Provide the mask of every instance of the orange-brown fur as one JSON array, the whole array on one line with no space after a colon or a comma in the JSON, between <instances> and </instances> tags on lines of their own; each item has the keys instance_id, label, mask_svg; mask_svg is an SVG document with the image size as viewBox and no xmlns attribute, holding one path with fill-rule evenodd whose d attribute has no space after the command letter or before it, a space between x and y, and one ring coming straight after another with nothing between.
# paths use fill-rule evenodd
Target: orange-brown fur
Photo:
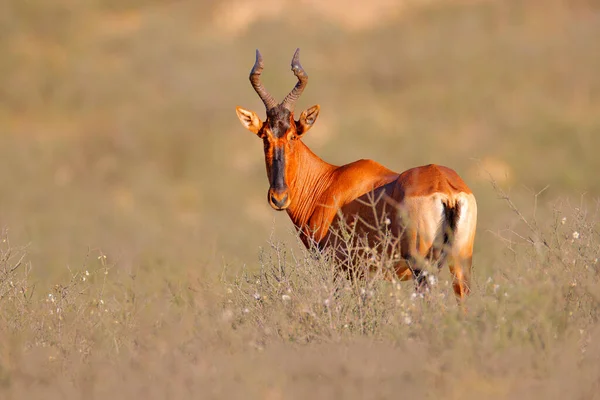
<instances>
[{"instance_id":1,"label":"orange-brown fur","mask_svg":"<svg viewBox=\"0 0 600 400\"><path fill-rule=\"evenodd\" d=\"M374 229L380 217L388 218L388 228L397 242L401 258L394 267L396 275L401 280L411 279L421 270L425 262L447 265L454 277L453 286L457 297L462 300L468 294L477 214L476 201L470 189L454 170L443 166L429 165L413 168L399 174L371 160L360 160L341 166L334 166L320 159L301 141L301 137L313 126L320 109L318 105L305 110L296 122L293 117L293 101L273 106L273 99L264 103L269 104L267 120L263 123L254 112L238 107L236 111L240 120L245 127L259 136L264 141L266 166L270 184L268 200L273 208L286 211L296 227L301 233L301 237L307 247L314 243L323 248L337 245L333 232L343 224L358 224L357 234L363 236L374 245L380 238ZM304 76L296 52L292 64ZM262 72L262 60L257 52L257 64ZM278 166L274 168L275 154L279 154Z\"/></svg>"}]
</instances>

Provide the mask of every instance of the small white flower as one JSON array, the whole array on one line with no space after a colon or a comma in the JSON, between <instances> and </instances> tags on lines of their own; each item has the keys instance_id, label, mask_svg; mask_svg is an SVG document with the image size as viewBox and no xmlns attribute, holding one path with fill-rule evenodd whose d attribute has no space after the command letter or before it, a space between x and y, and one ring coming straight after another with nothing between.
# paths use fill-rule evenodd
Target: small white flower
<instances>
[{"instance_id":1,"label":"small white flower","mask_svg":"<svg viewBox=\"0 0 600 400\"><path fill-rule=\"evenodd\" d=\"M437 278L433 275L428 275L427 278L427 280L430 286L435 286L437 283Z\"/></svg>"},{"instance_id":2,"label":"small white flower","mask_svg":"<svg viewBox=\"0 0 600 400\"><path fill-rule=\"evenodd\" d=\"M87 276L89 276L90 275L88 271L86 269L85 274Z\"/></svg>"},{"instance_id":3,"label":"small white flower","mask_svg":"<svg viewBox=\"0 0 600 400\"><path fill-rule=\"evenodd\" d=\"M387 217L384 221L385 226L386 225L390 225L391 224L391 220L388 218Z\"/></svg>"},{"instance_id":4,"label":"small white flower","mask_svg":"<svg viewBox=\"0 0 600 400\"><path fill-rule=\"evenodd\" d=\"M253 296L256 301L257 299L257 301L261 299L261 295L259 293L255 293Z\"/></svg>"},{"instance_id":5,"label":"small white flower","mask_svg":"<svg viewBox=\"0 0 600 400\"><path fill-rule=\"evenodd\" d=\"M101 298L99 301L100 304L104 304L104 302Z\"/></svg>"},{"instance_id":6,"label":"small white flower","mask_svg":"<svg viewBox=\"0 0 600 400\"><path fill-rule=\"evenodd\" d=\"M330 303L330 299L328 298L323 301L324 306L329 307Z\"/></svg>"},{"instance_id":7,"label":"small white flower","mask_svg":"<svg viewBox=\"0 0 600 400\"><path fill-rule=\"evenodd\" d=\"M572 235L573 239L577 239L575 240L579 239L580 235L579 232L575 231L574 231Z\"/></svg>"},{"instance_id":8,"label":"small white flower","mask_svg":"<svg viewBox=\"0 0 600 400\"><path fill-rule=\"evenodd\" d=\"M286 302L291 300L291 297L289 295L285 294L283 296L282 294L282 299L285 303Z\"/></svg>"},{"instance_id":9,"label":"small white flower","mask_svg":"<svg viewBox=\"0 0 600 400\"><path fill-rule=\"evenodd\" d=\"M563 226L566 222L567 218L565 217L564 216L561 220L561 223Z\"/></svg>"},{"instance_id":10,"label":"small white flower","mask_svg":"<svg viewBox=\"0 0 600 400\"><path fill-rule=\"evenodd\" d=\"M244 308L243 311L243 313L247 313L246 314L250 312L248 308Z\"/></svg>"}]
</instances>

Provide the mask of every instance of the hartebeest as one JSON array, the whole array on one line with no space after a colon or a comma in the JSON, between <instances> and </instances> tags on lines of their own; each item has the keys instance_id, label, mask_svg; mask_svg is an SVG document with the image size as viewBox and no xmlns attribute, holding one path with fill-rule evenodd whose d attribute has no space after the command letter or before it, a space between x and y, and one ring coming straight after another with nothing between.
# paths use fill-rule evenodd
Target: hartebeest
<instances>
[{"instance_id":1,"label":"hartebeest","mask_svg":"<svg viewBox=\"0 0 600 400\"><path fill-rule=\"evenodd\" d=\"M294 120L294 106L307 84L308 76L300 64L298 48L292 59L292 71L299 81L279 105L259 81L264 64L260 52L256 50L256 60L250 74L250 82L266 107L266 121L262 121L255 112L237 106L236 111L241 124L262 139L269 182L268 203L276 210L285 210L300 233L306 247L315 242L321 250L332 245L332 232L341 222L351 224L361 221L365 222L360 232L371 236L371 241L378 236L367 229L374 217L373 208L366 199L381 199L376 209L386 213L387 228L397 239L401 257L393 267L400 280L416 279L418 285L423 279L423 261L427 260L439 266L447 265L453 275L453 288L458 298L462 300L468 294L477 216L477 206L474 194L454 170L433 164L410 169L400 174L392 171L374 161L362 159L342 166L334 166L317 157L301 140L316 121L320 108L318 104L302 112L298 120Z\"/></svg>"}]
</instances>

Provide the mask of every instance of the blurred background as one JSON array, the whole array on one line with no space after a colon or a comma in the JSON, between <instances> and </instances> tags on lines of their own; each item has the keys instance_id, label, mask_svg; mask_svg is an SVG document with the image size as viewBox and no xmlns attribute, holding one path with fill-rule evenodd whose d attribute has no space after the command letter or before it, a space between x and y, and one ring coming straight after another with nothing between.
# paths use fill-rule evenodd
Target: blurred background
<instances>
[{"instance_id":1,"label":"blurred background","mask_svg":"<svg viewBox=\"0 0 600 400\"><path fill-rule=\"evenodd\" d=\"M493 256L484 250L515 218L490 184L490 175L520 204L532 208L538 191L538 210L552 209L557 202L594 203L600 193L600 111L600 0L487 1L347 0L242 1L72 0L39 1L5 0L0 5L0 223L14 243L28 244L34 275L42 280L74 264L81 265L90 249L102 249L125 272L221 269L223 265L256 265L258 250L272 235L291 241L293 228L286 214L273 212L266 201L267 183L261 142L238 123L234 107L239 105L264 115L264 107L247 80L258 47L266 60L262 83L280 101L296 82L289 65L295 48L300 46L302 63L311 79L297 106L298 111L320 103L321 116L304 141L325 160L339 165L361 158L371 158L397 171L433 162L455 168L476 193L480 211L476 263L493 263Z\"/></svg>"}]
</instances>

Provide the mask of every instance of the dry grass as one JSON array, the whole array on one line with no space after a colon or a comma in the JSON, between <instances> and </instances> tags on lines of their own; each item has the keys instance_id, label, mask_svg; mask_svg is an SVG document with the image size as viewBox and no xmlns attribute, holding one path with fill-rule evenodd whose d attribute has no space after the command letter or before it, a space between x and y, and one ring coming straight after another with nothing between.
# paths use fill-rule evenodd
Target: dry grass
<instances>
[{"instance_id":1,"label":"dry grass","mask_svg":"<svg viewBox=\"0 0 600 400\"><path fill-rule=\"evenodd\" d=\"M344 21L356 12L306 6L294 12L256 14L236 36L220 15L223 2L89 1L61 0L46 4L10 0L0 4L0 188L0 225L4 228L0 248L0 398L9 398L288 398L426 398L599 398L600 388L598 305L600 301L598 216L600 125L600 54L595 49L600 30L600 4L596 1L485 1L430 4L394 10L392 2L374 2L373 10L385 9L386 19L357 27ZM240 127L233 112L237 104L260 111L262 106L246 80L256 46L265 56L264 84L279 98L294 85L288 61L298 45L311 80L297 108L321 103L321 117L305 141L327 161L340 164L359 158L373 158L396 170L433 162L453 166L474 189L480 205L474 283L467 316L458 311L444 270L428 299L413 298L411 283L398 285L377 280L349 283L332 279L334 265L325 257L314 257L298 245L286 215L273 213L265 200L266 182L260 143Z\"/></svg>"},{"instance_id":2,"label":"dry grass","mask_svg":"<svg viewBox=\"0 0 600 400\"><path fill-rule=\"evenodd\" d=\"M202 393L207 397L304 398L309 392L321 398L336 396L364 398L392 397L400 391L410 397L479 398L545 398L556 395L580 398L597 398L600 383L599 348L594 338L600 331L598 308L600 304L600 237L597 215L566 207L539 228L535 220L522 220L527 237L513 230L504 238L506 255L502 263L488 273L478 272L466 315L456 306L446 272L423 298L414 294L411 285L374 280L335 280L334 265L326 258L307 251L297 252L276 241L261 252L259 272L241 271L236 278L223 277L220 283L181 277L162 277L162 282L120 273L104 254L92 250L83 266L70 270L66 281L33 296L27 265L21 254L4 242L2 289L2 388L5 398L46 396L99 398L104 397L128 398L142 395L157 398L188 397Z\"/></svg>"}]
</instances>

